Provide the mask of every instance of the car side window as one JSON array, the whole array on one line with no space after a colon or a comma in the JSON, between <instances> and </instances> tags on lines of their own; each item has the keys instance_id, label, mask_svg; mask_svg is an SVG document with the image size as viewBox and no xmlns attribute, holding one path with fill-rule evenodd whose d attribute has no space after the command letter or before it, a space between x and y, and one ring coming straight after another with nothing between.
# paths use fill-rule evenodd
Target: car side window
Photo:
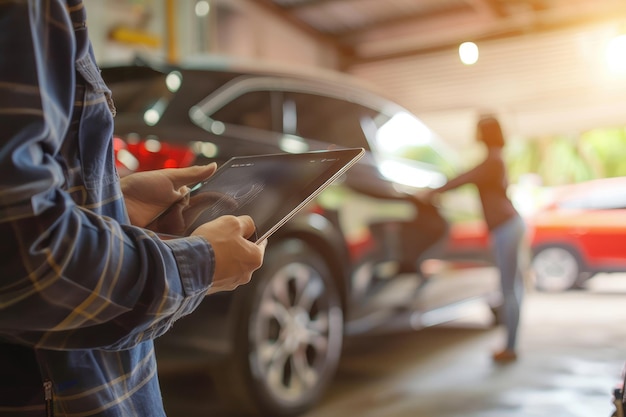
<instances>
[{"instance_id":1,"label":"car side window","mask_svg":"<svg viewBox=\"0 0 626 417\"><path fill-rule=\"evenodd\" d=\"M361 147L369 149L360 121L364 117L374 118L378 112L357 104L339 99L312 94L293 92L285 92L283 102L283 121L284 133L295 135L345 147Z\"/></svg>"},{"instance_id":2,"label":"car side window","mask_svg":"<svg viewBox=\"0 0 626 417\"><path fill-rule=\"evenodd\" d=\"M252 91L239 96L226 104L211 115L212 119L219 121L225 124L232 124L270 131L277 131L278 129L272 114L272 110L270 92L266 91Z\"/></svg>"}]
</instances>

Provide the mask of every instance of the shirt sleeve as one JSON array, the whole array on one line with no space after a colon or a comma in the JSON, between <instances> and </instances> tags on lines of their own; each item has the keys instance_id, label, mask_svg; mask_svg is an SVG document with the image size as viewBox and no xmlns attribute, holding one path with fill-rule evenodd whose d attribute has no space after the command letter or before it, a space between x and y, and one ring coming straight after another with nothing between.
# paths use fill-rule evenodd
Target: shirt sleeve
<instances>
[{"instance_id":1,"label":"shirt sleeve","mask_svg":"<svg viewBox=\"0 0 626 417\"><path fill-rule=\"evenodd\" d=\"M40 348L65 350L91 348L124 349L162 334L179 318L193 311L202 300L211 284L214 267L214 255L208 241L198 237L163 241L150 231L124 224L123 216L105 216L95 208L76 204L76 195L82 191L68 189L68 165L60 156L75 111L76 57L79 52L69 14L76 11L60 0L24 0L0 3L0 31L7 36L0 37L0 338ZM115 213L123 213L124 205L118 182L111 185L118 194L98 204L116 205Z\"/></svg>"}]
</instances>

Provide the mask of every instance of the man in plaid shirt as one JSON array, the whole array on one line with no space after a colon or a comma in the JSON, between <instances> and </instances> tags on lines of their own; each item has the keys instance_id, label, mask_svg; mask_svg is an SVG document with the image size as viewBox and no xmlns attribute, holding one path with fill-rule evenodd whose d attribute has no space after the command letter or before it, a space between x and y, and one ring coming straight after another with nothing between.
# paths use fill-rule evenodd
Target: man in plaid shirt
<instances>
[{"instance_id":1,"label":"man in plaid shirt","mask_svg":"<svg viewBox=\"0 0 626 417\"><path fill-rule=\"evenodd\" d=\"M87 33L85 11L81 0L0 0L0 416L125 416L164 416L152 340L166 331L179 318L192 312L208 293L232 289L247 282L263 260L265 244L257 245L245 239L255 231L251 218L227 216L198 227L191 237L164 241L143 227L158 213L181 197L187 185L212 175L216 165L133 174L120 180L115 168L112 148L113 100L97 69Z\"/></svg>"}]
</instances>

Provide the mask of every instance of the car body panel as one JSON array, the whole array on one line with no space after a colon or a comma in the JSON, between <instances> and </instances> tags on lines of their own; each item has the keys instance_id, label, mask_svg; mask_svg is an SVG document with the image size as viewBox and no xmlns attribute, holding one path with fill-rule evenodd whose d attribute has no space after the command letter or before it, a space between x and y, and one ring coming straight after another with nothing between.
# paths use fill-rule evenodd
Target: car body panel
<instances>
[{"instance_id":1,"label":"car body panel","mask_svg":"<svg viewBox=\"0 0 626 417\"><path fill-rule=\"evenodd\" d=\"M595 180L563 187L556 190L551 202L535 212L528 219L531 247L534 251L542 247L559 245L574 248L585 270L592 273L603 272L626 271L626 221L626 178L619 177Z\"/></svg>"}]
</instances>

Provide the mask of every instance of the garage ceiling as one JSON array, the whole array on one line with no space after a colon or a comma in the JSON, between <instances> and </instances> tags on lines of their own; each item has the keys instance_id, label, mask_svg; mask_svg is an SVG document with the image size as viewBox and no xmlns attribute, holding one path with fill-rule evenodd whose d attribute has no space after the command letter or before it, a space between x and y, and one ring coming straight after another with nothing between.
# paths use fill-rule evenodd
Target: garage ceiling
<instances>
[{"instance_id":1,"label":"garage ceiling","mask_svg":"<svg viewBox=\"0 0 626 417\"><path fill-rule=\"evenodd\" d=\"M608 39L626 31L626 0L252 0L274 15L339 51L341 70L368 81L417 114L449 142L462 147L472 143L476 114L485 110L497 113L509 135L522 138L556 134L576 134L597 127L626 126L626 75L607 74L603 55ZM469 67L460 64L455 50L461 42L471 40L480 45L480 61Z\"/></svg>"},{"instance_id":2,"label":"garage ceiling","mask_svg":"<svg viewBox=\"0 0 626 417\"><path fill-rule=\"evenodd\" d=\"M344 69L361 63L432 52L451 47L468 40L479 41L508 38L599 22L619 16L626 16L626 1L622 0L254 0L280 18L332 45L342 53Z\"/></svg>"}]
</instances>

